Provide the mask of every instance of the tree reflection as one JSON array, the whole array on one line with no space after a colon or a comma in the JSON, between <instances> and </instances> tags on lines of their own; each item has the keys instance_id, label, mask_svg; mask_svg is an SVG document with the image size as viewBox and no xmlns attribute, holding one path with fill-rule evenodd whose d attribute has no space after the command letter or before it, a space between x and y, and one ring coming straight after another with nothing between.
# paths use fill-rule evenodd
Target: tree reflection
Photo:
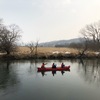
<instances>
[{"instance_id":1,"label":"tree reflection","mask_svg":"<svg viewBox=\"0 0 100 100\"><path fill-rule=\"evenodd\" d=\"M14 73L13 67L10 61L6 61L8 62L0 62L0 89L5 89L9 86L13 86L13 85L18 83L18 79L15 72Z\"/></svg>"},{"instance_id":2,"label":"tree reflection","mask_svg":"<svg viewBox=\"0 0 100 100\"><path fill-rule=\"evenodd\" d=\"M79 63L79 67L78 68L79 72L84 79L86 81L90 83L97 83L95 84L100 85L100 59L84 60L81 59Z\"/></svg>"}]
</instances>

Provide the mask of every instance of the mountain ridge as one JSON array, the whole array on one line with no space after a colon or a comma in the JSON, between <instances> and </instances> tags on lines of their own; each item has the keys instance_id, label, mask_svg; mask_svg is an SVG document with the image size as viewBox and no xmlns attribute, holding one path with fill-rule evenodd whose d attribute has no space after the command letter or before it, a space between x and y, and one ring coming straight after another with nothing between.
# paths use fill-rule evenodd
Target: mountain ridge
<instances>
[{"instance_id":1,"label":"mountain ridge","mask_svg":"<svg viewBox=\"0 0 100 100\"><path fill-rule=\"evenodd\" d=\"M61 46L66 45L66 46L70 44L71 43L80 43L86 40L83 38L72 38L74 39L64 40L58 40L46 42L40 43L39 46L48 47L52 46L50 47L54 46L53 47L58 45Z\"/></svg>"}]
</instances>

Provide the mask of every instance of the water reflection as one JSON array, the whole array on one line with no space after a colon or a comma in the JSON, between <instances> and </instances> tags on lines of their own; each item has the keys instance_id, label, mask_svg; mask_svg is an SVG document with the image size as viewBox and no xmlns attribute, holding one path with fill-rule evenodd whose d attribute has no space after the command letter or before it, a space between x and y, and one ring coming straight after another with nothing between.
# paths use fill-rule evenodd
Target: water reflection
<instances>
[{"instance_id":1,"label":"water reflection","mask_svg":"<svg viewBox=\"0 0 100 100\"><path fill-rule=\"evenodd\" d=\"M45 71L41 71L37 73L41 73L42 76L48 75L45 73L49 73ZM55 71L51 71L52 75L55 76L57 71L53 70ZM62 76L63 74L64 76L65 71L60 71Z\"/></svg>"},{"instance_id":2,"label":"water reflection","mask_svg":"<svg viewBox=\"0 0 100 100\"><path fill-rule=\"evenodd\" d=\"M13 92L17 91L18 87L17 88L19 81L19 80L16 73L15 72L13 68L14 66L13 65L13 61L12 63L9 61L5 61L7 62L0 62L0 93L2 90L2 94L1 92L0 96L8 95L6 94L15 93Z\"/></svg>"},{"instance_id":3,"label":"water reflection","mask_svg":"<svg viewBox=\"0 0 100 100\"><path fill-rule=\"evenodd\" d=\"M56 71L52 71L52 72L53 77L56 73Z\"/></svg>"},{"instance_id":4,"label":"water reflection","mask_svg":"<svg viewBox=\"0 0 100 100\"><path fill-rule=\"evenodd\" d=\"M72 60L44 60L46 61L42 60L33 61L35 60L29 61L24 61L4 62L0 62L0 100L22 100L20 99L26 100L30 99L31 100L42 100L40 99L47 100L90 100L99 100L100 98L100 88L95 87L96 85L91 87L90 84L88 86L87 82L88 83L92 83L91 84L96 83L100 86L100 61L99 59L91 60L78 60L74 59ZM67 65L69 65L71 66L71 70L70 74L69 71L48 71L50 72L41 71L39 75L39 73L37 73L37 67L41 67L40 66L42 62L44 62L48 63L48 67L50 67L54 61L58 65L60 65L62 61L63 62ZM3 93L6 92L6 94ZM96 98L98 97L99 99Z\"/></svg>"},{"instance_id":5,"label":"water reflection","mask_svg":"<svg viewBox=\"0 0 100 100\"><path fill-rule=\"evenodd\" d=\"M46 75L45 74L45 71L41 71L42 76Z\"/></svg>"},{"instance_id":6,"label":"water reflection","mask_svg":"<svg viewBox=\"0 0 100 100\"><path fill-rule=\"evenodd\" d=\"M94 83L99 86L100 86L100 59L97 59L93 60L95 59L89 60L83 60L81 59L79 63L78 70L78 71L80 75L84 80L90 84L90 83Z\"/></svg>"},{"instance_id":7,"label":"water reflection","mask_svg":"<svg viewBox=\"0 0 100 100\"><path fill-rule=\"evenodd\" d=\"M13 71L11 63L8 61L5 63L6 62L1 62L0 65L0 89L5 88L7 88L8 84L10 86L14 86L12 85L17 84L18 80L16 75L17 74L13 72L15 71Z\"/></svg>"},{"instance_id":8,"label":"water reflection","mask_svg":"<svg viewBox=\"0 0 100 100\"><path fill-rule=\"evenodd\" d=\"M65 72L63 71L61 71L62 76Z\"/></svg>"}]
</instances>

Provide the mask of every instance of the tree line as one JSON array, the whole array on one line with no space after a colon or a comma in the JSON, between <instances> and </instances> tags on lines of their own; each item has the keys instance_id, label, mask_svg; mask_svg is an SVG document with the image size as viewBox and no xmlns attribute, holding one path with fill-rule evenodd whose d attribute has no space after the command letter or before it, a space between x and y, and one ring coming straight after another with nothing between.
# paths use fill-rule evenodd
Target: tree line
<instances>
[{"instance_id":1,"label":"tree line","mask_svg":"<svg viewBox=\"0 0 100 100\"><path fill-rule=\"evenodd\" d=\"M4 25L3 20L4 19L0 19L0 52L3 52L7 54L7 55L11 54L11 53L16 51L18 46L18 41L20 40L22 31L18 25L14 24L12 24L8 26ZM31 42L25 45L30 49L30 53L33 54L33 52L36 56L37 54L37 49L39 40L38 40L34 43L35 42Z\"/></svg>"},{"instance_id":2,"label":"tree line","mask_svg":"<svg viewBox=\"0 0 100 100\"><path fill-rule=\"evenodd\" d=\"M3 19L0 19L0 51L3 52L7 52L5 53L9 54L14 51L15 51L17 47L17 43L19 39L21 36L20 34L21 30L18 25L13 24L8 26L4 25L3 23Z\"/></svg>"},{"instance_id":3,"label":"tree line","mask_svg":"<svg viewBox=\"0 0 100 100\"><path fill-rule=\"evenodd\" d=\"M80 34L82 35L82 39L83 37L85 41L80 43L72 43L67 47L75 48L79 49L81 55L82 55L86 52L85 51L89 50L98 51L99 53L100 49L100 21L90 24L86 25L85 27L80 30ZM4 52L9 55L10 54L12 53L10 52L15 52L17 47L17 44L19 40L21 37L21 32L22 32L19 26L15 24L10 25L8 26L4 25L3 20L4 19L0 19L0 52ZM26 46L30 49L30 53L33 54L33 53L37 54L37 50L38 44L39 41L36 41L36 43L32 42L28 43Z\"/></svg>"},{"instance_id":4,"label":"tree line","mask_svg":"<svg viewBox=\"0 0 100 100\"><path fill-rule=\"evenodd\" d=\"M80 30L80 33L81 35L83 39L84 37L84 41L79 43L72 43L67 47L75 48L79 51L79 55L82 56L84 55L87 50L95 51L96 52L100 52L100 21L90 24L86 25L85 27Z\"/></svg>"}]
</instances>

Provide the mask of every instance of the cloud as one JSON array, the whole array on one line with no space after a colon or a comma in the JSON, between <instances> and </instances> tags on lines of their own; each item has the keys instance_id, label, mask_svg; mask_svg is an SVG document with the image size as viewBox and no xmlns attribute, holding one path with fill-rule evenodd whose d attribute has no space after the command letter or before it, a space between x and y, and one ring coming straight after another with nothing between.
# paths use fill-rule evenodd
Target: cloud
<instances>
[{"instance_id":1,"label":"cloud","mask_svg":"<svg viewBox=\"0 0 100 100\"><path fill-rule=\"evenodd\" d=\"M70 0L62 0L64 1L61 0L63 5L69 5L73 2Z\"/></svg>"},{"instance_id":2,"label":"cloud","mask_svg":"<svg viewBox=\"0 0 100 100\"><path fill-rule=\"evenodd\" d=\"M66 6L71 4L73 2L70 0L41 0L43 1L39 0L33 0L32 3L33 6L41 7L52 8L60 8L58 7L62 8L66 7Z\"/></svg>"},{"instance_id":3,"label":"cloud","mask_svg":"<svg viewBox=\"0 0 100 100\"><path fill-rule=\"evenodd\" d=\"M4 3L4 0L0 0L0 5Z\"/></svg>"},{"instance_id":4,"label":"cloud","mask_svg":"<svg viewBox=\"0 0 100 100\"><path fill-rule=\"evenodd\" d=\"M77 12L77 10L75 9L70 10L72 11L72 13L76 14Z\"/></svg>"}]
</instances>

